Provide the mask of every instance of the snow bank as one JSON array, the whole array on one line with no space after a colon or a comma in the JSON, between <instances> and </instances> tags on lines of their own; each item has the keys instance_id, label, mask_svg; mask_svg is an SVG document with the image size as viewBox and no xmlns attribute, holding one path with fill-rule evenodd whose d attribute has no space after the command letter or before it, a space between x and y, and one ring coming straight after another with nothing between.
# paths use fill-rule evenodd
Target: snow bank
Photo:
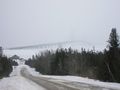
<instances>
[{"instance_id":1,"label":"snow bank","mask_svg":"<svg viewBox=\"0 0 120 90\"><path fill-rule=\"evenodd\" d=\"M15 66L12 73L11 72L10 77L1 79L0 82L0 90L45 90L43 87L39 86L33 82L29 80L24 78L24 77L21 76L20 72L22 68L26 68L30 73L30 74L34 75L38 75L40 73L36 72L34 72L36 71L28 66L24 65L19 65L21 66Z\"/></svg>"},{"instance_id":2,"label":"snow bank","mask_svg":"<svg viewBox=\"0 0 120 90\"><path fill-rule=\"evenodd\" d=\"M30 66L24 65L20 65L16 67L14 67L14 69L10 76L12 77L2 79L1 81L0 79L0 90L43 90L45 89L37 85L29 80L22 77L20 73L20 70L24 68L25 70L26 68L27 73L29 73L34 76L39 77L49 78L48 79L48 80L60 82L71 82L78 85L83 84L87 84L89 85L102 87L107 88L114 89L112 90L116 89L120 90L120 85L119 83L115 83L103 82L96 80L86 78L74 76L54 76L42 75L35 71L35 69L28 67Z\"/></svg>"},{"instance_id":3,"label":"snow bank","mask_svg":"<svg viewBox=\"0 0 120 90\"><path fill-rule=\"evenodd\" d=\"M0 90L45 90L45 89L32 82L31 81L24 78L20 76L15 76L13 77L5 78L1 80L0 81Z\"/></svg>"},{"instance_id":4,"label":"snow bank","mask_svg":"<svg viewBox=\"0 0 120 90\"><path fill-rule=\"evenodd\" d=\"M35 71L35 69L28 67L30 66L24 65L19 66L22 68L24 68L22 67L26 68L26 69L31 75L39 77L43 77L51 79L53 81L69 82L72 82L78 84L76 83L80 84L78 83L88 84L94 86L104 87L107 88L116 89L120 90L120 84L118 83L103 82L99 81L100 80L95 80L81 77L75 76L54 76L46 75L42 75Z\"/></svg>"},{"instance_id":5,"label":"snow bank","mask_svg":"<svg viewBox=\"0 0 120 90\"><path fill-rule=\"evenodd\" d=\"M17 68L15 72L19 72L20 69L21 71L21 68L25 68L31 75L39 77L43 77L48 78L53 81L69 82L72 82L78 84L76 83L80 84L78 83L88 84L94 86L104 87L107 88L116 89L120 90L120 84L118 83L103 82L96 80L86 78L75 76L54 76L46 75L42 75L35 71L35 69L28 67L30 66L24 65L20 65L19 67L18 65L18 69L17 71Z\"/></svg>"},{"instance_id":6,"label":"snow bank","mask_svg":"<svg viewBox=\"0 0 120 90\"><path fill-rule=\"evenodd\" d=\"M77 85L77 83L80 84L78 83L88 84L94 86L104 87L107 88L116 89L120 90L120 84L118 83L102 82L97 80L95 80L86 78L74 76L52 76L42 75L42 77L48 78L52 80L53 79L55 79L59 81L68 82L75 82Z\"/></svg>"}]
</instances>

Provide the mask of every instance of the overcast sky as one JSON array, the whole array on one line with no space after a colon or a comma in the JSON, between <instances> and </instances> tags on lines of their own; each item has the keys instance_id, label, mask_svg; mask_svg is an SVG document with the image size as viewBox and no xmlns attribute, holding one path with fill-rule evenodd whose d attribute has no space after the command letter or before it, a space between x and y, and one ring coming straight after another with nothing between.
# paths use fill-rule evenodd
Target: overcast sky
<instances>
[{"instance_id":1,"label":"overcast sky","mask_svg":"<svg viewBox=\"0 0 120 90\"><path fill-rule=\"evenodd\" d=\"M112 28L116 27L119 34L120 36L120 0L0 0L0 45L4 47L9 47L20 46L38 44L43 43L62 42L60 41L78 40L85 41L91 43L96 46L99 45L105 45L108 38L110 32Z\"/></svg>"}]
</instances>

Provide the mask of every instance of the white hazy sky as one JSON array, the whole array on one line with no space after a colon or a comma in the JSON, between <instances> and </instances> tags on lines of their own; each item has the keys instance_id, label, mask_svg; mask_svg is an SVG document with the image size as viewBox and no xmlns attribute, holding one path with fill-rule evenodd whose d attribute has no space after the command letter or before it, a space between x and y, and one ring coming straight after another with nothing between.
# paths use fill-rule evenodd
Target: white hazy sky
<instances>
[{"instance_id":1,"label":"white hazy sky","mask_svg":"<svg viewBox=\"0 0 120 90\"><path fill-rule=\"evenodd\" d=\"M108 38L110 32L112 28L116 27L119 34L120 36L120 0L0 0L0 45L4 47L9 47L20 46L36 44L45 43L57 42L73 40L77 40L86 41L90 43L91 43L97 47L97 45L105 45Z\"/></svg>"}]
</instances>

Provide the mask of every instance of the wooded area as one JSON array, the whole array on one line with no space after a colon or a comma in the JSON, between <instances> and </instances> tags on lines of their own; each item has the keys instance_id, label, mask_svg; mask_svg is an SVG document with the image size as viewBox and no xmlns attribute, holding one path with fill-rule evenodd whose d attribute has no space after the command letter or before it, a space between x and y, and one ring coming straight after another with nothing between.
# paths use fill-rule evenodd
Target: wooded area
<instances>
[{"instance_id":1,"label":"wooded area","mask_svg":"<svg viewBox=\"0 0 120 90\"><path fill-rule=\"evenodd\" d=\"M32 67L33 67L39 72L43 74L52 75L73 75L86 77L100 80L104 81L119 82L120 82L120 70L119 72L120 66L120 55L119 38L115 28L114 27L111 31L109 38L107 47L104 51L100 52L101 51L90 50L86 51L86 50L82 48L80 52L76 50L71 49L73 48L66 49L60 48L62 49L58 49L55 51L47 51L45 52L34 56L27 61L26 60L26 64Z\"/></svg>"}]
</instances>

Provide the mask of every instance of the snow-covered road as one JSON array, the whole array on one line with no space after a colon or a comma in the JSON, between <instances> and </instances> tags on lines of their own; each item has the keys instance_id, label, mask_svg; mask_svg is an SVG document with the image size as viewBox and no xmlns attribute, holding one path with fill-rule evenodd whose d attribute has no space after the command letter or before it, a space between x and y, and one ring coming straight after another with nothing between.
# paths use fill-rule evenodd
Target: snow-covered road
<instances>
[{"instance_id":1,"label":"snow-covered road","mask_svg":"<svg viewBox=\"0 0 120 90\"><path fill-rule=\"evenodd\" d=\"M5 78L0 80L0 90L120 90L120 84L116 83L107 83L93 80L85 78L73 76L49 76L41 75L33 69L28 66L24 65L20 65L16 67L15 66L13 71L10 76L11 77Z\"/></svg>"},{"instance_id":2,"label":"snow-covered road","mask_svg":"<svg viewBox=\"0 0 120 90\"><path fill-rule=\"evenodd\" d=\"M5 78L1 80L0 81L0 90L46 90L44 88L38 85L30 80L24 78L24 77L19 76L15 76L13 77Z\"/></svg>"},{"instance_id":3,"label":"snow-covered road","mask_svg":"<svg viewBox=\"0 0 120 90\"><path fill-rule=\"evenodd\" d=\"M26 68L22 68L24 69L21 69L21 75L26 78L36 83L41 86L42 86L48 90L120 90L120 89L107 87L103 86L98 86L86 83L78 82L72 82L68 81L70 82L67 81L58 79L52 78L49 77L49 78L42 76L44 77L40 76L34 76L29 73Z\"/></svg>"},{"instance_id":4,"label":"snow-covered road","mask_svg":"<svg viewBox=\"0 0 120 90\"><path fill-rule=\"evenodd\" d=\"M15 67L13 72L11 73L10 77L1 79L0 82L0 90L44 90L46 89L41 86L30 80L25 78L22 76L21 76L20 72L23 66L17 66L19 67Z\"/></svg>"}]
</instances>

